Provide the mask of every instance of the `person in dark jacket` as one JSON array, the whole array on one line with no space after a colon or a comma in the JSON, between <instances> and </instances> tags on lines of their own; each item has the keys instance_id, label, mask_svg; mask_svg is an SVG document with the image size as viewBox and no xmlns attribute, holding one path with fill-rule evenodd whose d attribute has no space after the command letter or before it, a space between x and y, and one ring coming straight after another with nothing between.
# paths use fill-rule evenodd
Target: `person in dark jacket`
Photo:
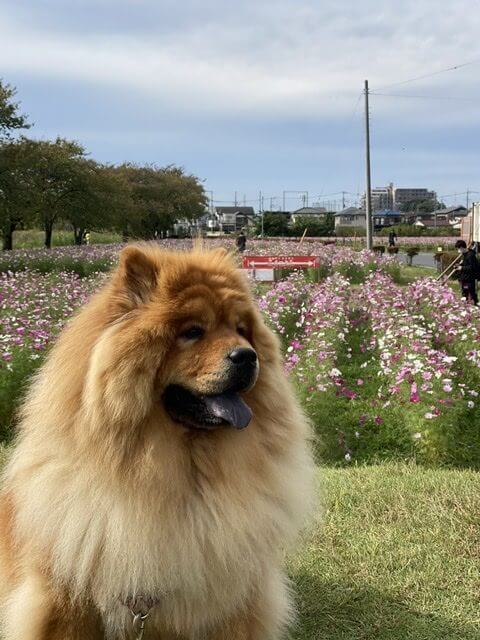
<instances>
[{"instance_id":1,"label":"person in dark jacket","mask_svg":"<svg viewBox=\"0 0 480 640\"><path fill-rule=\"evenodd\" d=\"M242 230L236 240L236 245L239 252L244 252L246 248L246 237L243 231Z\"/></svg>"},{"instance_id":2,"label":"person in dark jacket","mask_svg":"<svg viewBox=\"0 0 480 640\"><path fill-rule=\"evenodd\" d=\"M389 233L388 237L389 241L389 246L394 247L396 242L397 236L394 230L391 230Z\"/></svg>"},{"instance_id":3,"label":"person in dark jacket","mask_svg":"<svg viewBox=\"0 0 480 640\"><path fill-rule=\"evenodd\" d=\"M463 254L461 259L460 264L457 268L462 294L467 300L471 299L476 306L478 303L478 298L476 288L476 279L478 275L479 268L476 255L474 251L467 248L466 242L463 240L458 240L455 245L459 253Z\"/></svg>"}]
</instances>

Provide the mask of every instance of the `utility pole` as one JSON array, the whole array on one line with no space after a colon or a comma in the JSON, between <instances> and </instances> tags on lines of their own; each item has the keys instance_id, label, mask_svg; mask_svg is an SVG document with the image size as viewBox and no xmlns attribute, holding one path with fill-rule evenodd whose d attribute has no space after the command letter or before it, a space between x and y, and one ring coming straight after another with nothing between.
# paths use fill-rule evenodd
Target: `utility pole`
<instances>
[{"instance_id":1,"label":"utility pole","mask_svg":"<svg viewBox=\"0 0 480 640\"><path fill-rule=\"evenodd\" d=\"M365 98L365 132L366 154L366 197L365 201L366 225L366 239L367 249L372 249L372 230L371 207L371 178L370 155L370 138L369 115L369 91L368 80L365 80L365 86L364 90Z\"/></svg>"},{"instance_id":2,"label":"utility pole","mask_svg":"<svg viewBox=\"0 0 480 640\"><path fill-rule=\"evenodd\" d=\"M259 191L259 213L261 216L261 236L263 239L264 235L264 219L263 202L263 198L262 191Z\"/></svg>"},{"instance_id":3,"label":"utility pole","mask_svg":"<svg viewBox=\"0 0 480 640\"><path fill-rule=\"evenodd\" d=\"M237 191L235 191L234 202L234 206L236 207L238 206L237 197Z\"/></svg>"},{"instance_id":4,"label":"utility pole","mask_svg":"<svg viewBox=\"0 0 480 640\"><path fill-rule=\"evenodd\" d=\"M469 189L467 189L466 194L466 206L467 212L468 214L469 204L469 196L470 192Z\"/></svg>"},{"instance_id":5,"label":"utility pole","mask_svg":"<svg viewBox=\"0 0 480 640\"><path fill-rule=\"evenodd\" d=\"M345 198L346 192L344 191L340 192L342 193L342 210L345 209Z\"/></svg>"},{"instance_id":6,"label":"utility pole","mask_svg":"<svg viewBox=\"0 0 480 640\"><path fill-rule=\"evenodd\" d=\"M213 215L214 211L214 207L213 192L212 190L207 190L206 193L210 194L209 199L209 210L211 215Z\"/></svg>"},{"instance_id":7,"label":"utility pole","mask_svg":"<svg viewBox=\"0 0 480 640\"><path fill-rule=\"evenodd\" d=\"M283 195L282 204L283 209L281 210L285 211L286 203L286 191L283 191Z\"/></svg>"}]
</instances>

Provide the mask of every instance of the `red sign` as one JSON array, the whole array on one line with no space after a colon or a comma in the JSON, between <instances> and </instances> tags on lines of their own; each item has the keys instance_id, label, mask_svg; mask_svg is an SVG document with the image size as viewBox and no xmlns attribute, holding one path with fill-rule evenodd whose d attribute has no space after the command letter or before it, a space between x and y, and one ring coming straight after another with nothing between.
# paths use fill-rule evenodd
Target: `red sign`
<instances>
[{"instance_id":1,"label":"red sign","mask_svg":"<svg viewBox=\"0 0 480 640\"><path fill-rule=\"evenodd\" d=\"M263 269L286 268L301 268L318 267L320 264L320 258L315 256L245 256L242 260L244 269Z\"/></svg>"}]
</instances>

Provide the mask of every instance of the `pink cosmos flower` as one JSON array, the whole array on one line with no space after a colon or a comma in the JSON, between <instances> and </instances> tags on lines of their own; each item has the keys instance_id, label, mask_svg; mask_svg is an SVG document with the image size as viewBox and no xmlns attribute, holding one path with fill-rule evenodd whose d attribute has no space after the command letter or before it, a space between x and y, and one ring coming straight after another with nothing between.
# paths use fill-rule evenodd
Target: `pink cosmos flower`
<instances>
[{"instance_id":1,"label":"pink cosmos flower","mask_svg":"<svg viewBox=\"0 0 480 640\"><path fill-rule=\"evenodd\" d=\"M410 402L414 403L418 403L420 400L416 383L412 383L411 386Z\"/></svg>"}]
</instances>

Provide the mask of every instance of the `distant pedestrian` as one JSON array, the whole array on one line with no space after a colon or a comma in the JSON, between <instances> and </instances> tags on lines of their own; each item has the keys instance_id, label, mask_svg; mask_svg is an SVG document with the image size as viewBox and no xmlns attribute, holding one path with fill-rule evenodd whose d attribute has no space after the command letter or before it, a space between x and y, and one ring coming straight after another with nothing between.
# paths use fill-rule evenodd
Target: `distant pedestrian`
<instances>
[{"instance_id":1,"label":"distant pedestrian","mask_svg":"<svg viewBox=\"0 0 480 640\"><path fill-rule=\"evenodd\" d=\"M388 240L389 238L389 245L390 247L394 247L396 243L397 235L394 230L391 230L389 233Z\"/></svg>"},{"instance_id":2,"label":"distant pedestrian","mask_svg":"<svg viewBox=\"0 0 480 640\"><path fill-rule=\"evenodd\" d=\"M241 231L236 240L236 244L238 251L242 253L245 251L246 247L246 237L243 231Z\"/></svg>"},{"instance_id":3,"label":"distant pedestrian","mask_svg":"<svg viewBox=\"0 0 480 640\"><path fill-rule=\"evenodd\" d=\"M478 305L478 299L476 287L476 280L479 276L480 267L475 252L467 247L465 240L458 240L455 245L458 251L462 256L460 264L457 268L457 270L461 287L462 296L468 300L472 300L474 305Z\"/></svg>"}]
</instances>

